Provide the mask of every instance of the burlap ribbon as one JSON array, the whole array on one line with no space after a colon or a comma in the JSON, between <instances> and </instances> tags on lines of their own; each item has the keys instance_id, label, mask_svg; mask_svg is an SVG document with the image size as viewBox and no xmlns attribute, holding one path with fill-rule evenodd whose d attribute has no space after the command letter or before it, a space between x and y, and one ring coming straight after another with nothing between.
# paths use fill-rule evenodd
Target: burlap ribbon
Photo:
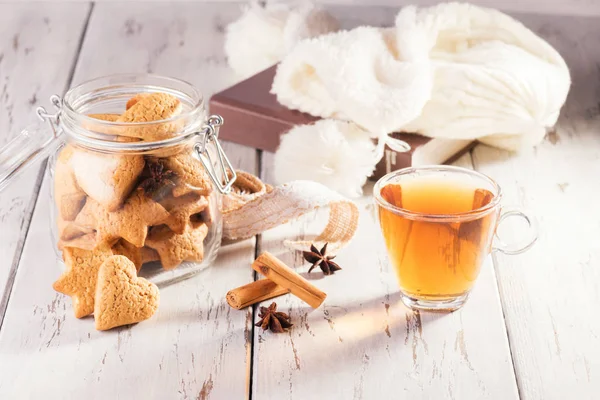
<instances>
[{"instance_id":1,"label":"burlap ribbon","mask_svg":"<svg viewBox=\"0 0 600 400\"><path fill-rule=\"evenodd\" d=\"M337 193L318 183L310 181L295 181L273 188L263 183L256 177L251 174L241 171L236 171L238 178L231 193L224 198L223 205L223 237L227 239L241 239L250 237L298 218L323 206L329 206L330 212L327 224L323 231L314 239L310 241L301 241L285 240L284 244L288 247L299 250L308 250L311 244L319 247L328 242L328 250L334 253L346 245L353 237L357 229L359 213L358 208L354 203Z\"/></svg>"}]
</instances>

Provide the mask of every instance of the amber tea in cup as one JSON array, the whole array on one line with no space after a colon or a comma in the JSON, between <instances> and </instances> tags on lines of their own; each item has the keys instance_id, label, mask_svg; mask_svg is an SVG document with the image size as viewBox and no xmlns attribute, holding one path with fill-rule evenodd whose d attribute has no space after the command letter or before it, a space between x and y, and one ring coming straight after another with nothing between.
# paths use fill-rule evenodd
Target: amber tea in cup
<instances>
[{"instance_id":1,"label":"amber tea in cup","mask_svg":"<svg viewBox=\"0 0 600 400\"><path fill-rule=\"evenodd\" d=\"M485 259L491 251L497 225L503 219L509 216L518 216L526 219L533 231L533 221L519 210L510 210L501 215L500 203L501 193L499 186L492 179L474 171L457 167L439 166L403 169L384 176L375 186L374 194L378 207L379 221L390 259L398 279L403 302L410 308L432 310L455 310L463 305L478 276ZM497 249L512 254L522 252L531 246L536 239L533 233L526 244L514 249L498 241Z\"/></svg>"}]
</instances>

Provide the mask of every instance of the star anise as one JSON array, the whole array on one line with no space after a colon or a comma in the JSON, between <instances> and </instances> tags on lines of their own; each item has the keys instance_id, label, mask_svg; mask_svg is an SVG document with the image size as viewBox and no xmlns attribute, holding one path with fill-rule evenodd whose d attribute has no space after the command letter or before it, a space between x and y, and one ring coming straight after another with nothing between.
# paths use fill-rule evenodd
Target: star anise
<instances>
[{"instance_id":1,"label":"star anise","mask_svg":"<svg viewBox=\"0 0 600 400\"><path fill-rule=\"evenodd\" d=\"M175 185L176 173L165 168L164 164L160 161L149 161L147 166L149 174L139 185L143 190L145 195L153 198L162 196L167 191L173 188Z\"/></svg>"},{"instance_id":2,"label":"star anise","mask_svg":"<svg viewBox=\"0 0 600 400\"><path fill-rule=\"evenodd\" d=\"M332 261L331 260L336 256L327 256L326 254L328 242L323 247L320 251L312 244L310 248L311 251L304 251L303 255L306 261L312 263L312 265L308 272L310 273L316 266L319 266L325 275L329 275L334 273L334 272L342 269L339 265Z\"/></svg>"},{"instance_id":3,"label":"star anise","mask_svg":"<svg viewBox=\"0 0 600 400\"><path fill-rule=\"evenodd\" d=\"M268 307L260 307L259 317L261 318L259 322L254 325L258 327L262 327L263 331L269 329L273 332L278 333L283 333L287 329L294 325L291 324L289 315L285 313L276 311L278 305L274 302Z\"/></svg>"}]
</instances>

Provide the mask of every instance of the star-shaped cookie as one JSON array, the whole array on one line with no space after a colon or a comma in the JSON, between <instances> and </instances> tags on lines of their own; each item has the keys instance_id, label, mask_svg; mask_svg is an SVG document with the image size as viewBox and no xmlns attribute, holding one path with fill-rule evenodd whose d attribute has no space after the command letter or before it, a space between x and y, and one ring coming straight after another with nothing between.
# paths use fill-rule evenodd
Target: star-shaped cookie
<instances>
[{"instance_id":1,"label":"star-shaped cookie","mask_svg":"<svg viewBox=\"0 0 600 400\"><path fill-rule=\"evenodd\" d=\"M78 224L73 221L67 221L63 220L59 215L56 220L57 224L59 239L62 240L71 240L92 232L93 232L93 229L86 227L79 226Z\"/></svg>"},{"instance_id":2,"label":"star-shaped cookie","mask_svg":"<svg viewBox=\"0 0 600 400\"><path fill-rule=\"evenodd\" d=\"M155 249L145 246L140 249L142 261L142 265L143 264L150 262L158 261L161 259Z\"/></svg>"},{"instance_id":3,"label":"star-shaped cookie","mask_svg":"<svg viewBox=\"0 0 600 400\"><path fill-rule=\"evenodd\" d=\"M121 239L115 243L112 248L113 254L117 255L121 255L127 257L135 266L138 273L142 266L142 254L141 249L135 246L124 239Z\"/></svg>"},{"instance_id":4,"label":"star-shaped cookie","mask_svg":"<svg viewBox=\"0 0 600 400\"><path fill-rule=\"evenodd\" d=\"M196 193L192 192L183 196L177 197L170 197L160 202L160 203L170 214L164 223L173 231L178 234L183 234L190 220L190 216L194 214L199 213L207 207L209 201L204 197L199 195Z\"/></svg>"},{"instance_id":5,"label":"star-shaped cookie","mask_svg":"<svg viewBox=\"0 0 600 400\"><path fill-rule=\"evenodd\" d=\"M105 245L101 245L93 250L85 250L66 246L63 250L63 257L65 261L66 270L52 286L56 291L70 296L72 300L75 317L80 318L92 314L94 310L94 300L98 271L101 264L113 254L109 246Z\"/></svg>"},{"instance_id":6,"label":"star-shaped cookie","mask_svg":"<svg viewBox=\"0 0 600 400\"><path fill-rule=\"evenodd\" d=\"M201 212L190 215L190 223L193 228L196 228L203 224L205 224L210 227L215 217L215 207L208 204Z\"/></svg>"},{"instance_id":7,"label":"star-shaped cookie","mask_svg":"<svg viewBox=\"0 0 600 400\"><path fill-rule=\"evenodd\" d=\"M62 251L67 247L72 247L80 249L88 250L92 250L97 247L97 236L96 232L92 232L69 240L64 240L60 239L57 245L58 249Z\"/></svg>"},{"instance_id":8,"label":"star-shaped cookie","mask_svg":"<svg viewBox=\"0 0 600 400\"><path fill-rule=\"evenodd\" d=\"M188 224L183 234L177 234L172 231L165 225L154 227L151 230L146 241L147 246L157 251L164 269L172 269L176 267L184 261L192 261L201 262L204 257L204 247L203 242L208 232L208 227L204 224L194 229Z\"/></svg>"},{"instance_id":9,"label":"star-shaped cookie","mask_svg":"<svg viewBox=\"0 0 600 400\"><path fill-rule=\"evenodd\" d=\"M185 195L192 192L205 196L209 195L212 191L212 182L202 163L188 152L183 152L177 155L163 159L166 167L178 176L178 184L173 190L173 195L177 197Z\"/></svg>"},{"instance_id":10,"label":"star-shaped cookie","mask_svg":"<svg viewBox=\"0 0 600 400\"><path fill-rule=\"evenodd\" d=\"M161 224L169 217L169 213L158 203L146 197L141 190L137 190L129 197L121 209L114 212L110 212L103 207L96 201L89 199L86 204L77 217L75 222L79 225L85 227L96 229L99 243L107 243L122 238L137 247L143 247L146 239L148 227Z\"/></svg>"}]
</instances>

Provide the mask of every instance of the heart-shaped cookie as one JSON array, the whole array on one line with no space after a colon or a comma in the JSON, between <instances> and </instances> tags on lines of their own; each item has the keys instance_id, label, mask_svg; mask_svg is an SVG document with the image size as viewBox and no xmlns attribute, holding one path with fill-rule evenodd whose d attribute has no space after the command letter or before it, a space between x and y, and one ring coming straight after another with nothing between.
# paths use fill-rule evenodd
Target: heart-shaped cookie
<instances>
[{"instance_id":1,"label":"heart-shaped cookie","mask_svg":"<svg viewBox=\"0 0 600 400\"><path fill-rule=\"evenodd\" d=\"M110 257L100 266L96 289L94 311L95 325L97 330L107 330L119 326L136 323L150 318L158 308L159 300L159 291L156 285L142 278L136 276L136 267L127 257L115 255Z\"/></svg>"}]
</instances>

